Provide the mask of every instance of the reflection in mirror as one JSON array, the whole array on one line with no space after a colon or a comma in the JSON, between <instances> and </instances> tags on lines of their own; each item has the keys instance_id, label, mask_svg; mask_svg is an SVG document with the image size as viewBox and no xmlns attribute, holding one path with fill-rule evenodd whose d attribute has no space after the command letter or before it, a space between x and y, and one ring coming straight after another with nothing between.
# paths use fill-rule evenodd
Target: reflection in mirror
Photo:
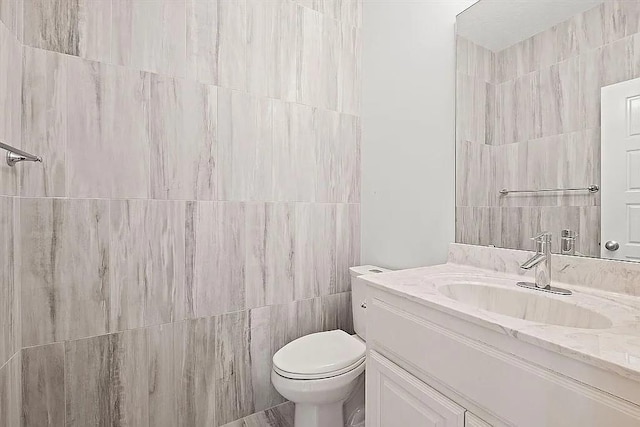
<instances>
[{"instance_id":1,"label":"reflection in mirror","mask_svg":"<svg viewBox=\"0 0 640 427\"><path fill-rule=\"evenodd\" d=\"M640 261L640 207L640 197L634 200L633 185L640 191L640 155L634 158L634 150L640 153L640 136L634 140L634 126L637 121L640 135L640 103L632 104L631 99L640 99L640 80L601 103L601 96L616 85L640 77L640 1L569 1L481 0L459 16L457 22L456 167L456 242L531 250L535 247L530 238L545 230L553 233L552 252ZM614 153L607 149L616 146L621 147ZM601 112L602 116L602 150L601 145Z\"/></svg>"}]
</instances>

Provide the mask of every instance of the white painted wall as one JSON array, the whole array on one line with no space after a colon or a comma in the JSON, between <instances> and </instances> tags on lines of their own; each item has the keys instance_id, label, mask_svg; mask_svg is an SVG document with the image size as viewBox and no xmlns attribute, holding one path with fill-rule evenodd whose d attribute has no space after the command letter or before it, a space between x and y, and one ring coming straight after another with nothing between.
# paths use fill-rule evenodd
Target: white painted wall
<instances>
[{"instance_id":1,"label":"white painted wall","mask_svg":"<svg viewBox=\"0 0 640 427\"><path fill-rule=\"evenodd\" d=\"M454 27L456 14L474 2L470 0L364 0L363 9L362 202L362 262L392 268L405 268L443 263L446 259L448 244L454 241L455 213L455 38Z\"/></svg>"}]
</instances>

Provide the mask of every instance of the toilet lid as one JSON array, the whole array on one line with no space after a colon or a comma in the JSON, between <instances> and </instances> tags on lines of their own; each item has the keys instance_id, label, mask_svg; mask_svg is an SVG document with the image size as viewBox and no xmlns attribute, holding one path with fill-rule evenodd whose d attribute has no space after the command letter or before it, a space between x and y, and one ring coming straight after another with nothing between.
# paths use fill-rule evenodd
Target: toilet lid
<instances>
[{"instance_id":1,"label":"toilet lid","mask_svg":"<svg viewBox=\"0 0 640 427\"><path fill-rule=\"evenodd\" d=\"M329 374L357 364L365 357L366 347L363 342L341 330L332 331L316 333L304 336L293 341L282 348L274 355L273 360L274 367L279 371L305 376L317 377L319 375Z\"/></svg>"}]
</instances>

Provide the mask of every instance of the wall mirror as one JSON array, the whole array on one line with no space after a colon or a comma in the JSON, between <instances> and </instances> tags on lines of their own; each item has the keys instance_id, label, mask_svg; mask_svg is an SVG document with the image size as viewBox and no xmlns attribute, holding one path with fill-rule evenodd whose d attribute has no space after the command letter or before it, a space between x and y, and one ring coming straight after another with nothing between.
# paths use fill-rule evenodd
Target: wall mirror
<instances>
[{"instance_id":1,"label":"wall mirror","mask_svg":"<svg viewBox=\"0 0 640 427\"><path fill-rule=\"evenodd\" d=\"M531 250L535 247L530 238L542 231L553 232L552 250L556 253L640 261L640 0L603 1L577 0L550 1L540 0L480 0L457 17L456 154L456 242Z\"/></svg>"}]
</instances>

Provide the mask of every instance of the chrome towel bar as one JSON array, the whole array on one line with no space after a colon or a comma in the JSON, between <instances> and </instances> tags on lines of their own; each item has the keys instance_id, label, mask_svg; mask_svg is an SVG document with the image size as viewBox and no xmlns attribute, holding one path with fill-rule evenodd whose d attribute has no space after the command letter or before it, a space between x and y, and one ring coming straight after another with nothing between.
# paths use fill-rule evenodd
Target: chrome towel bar
<instances>
[{"instance_id":1,"label":"chrome towel bar","mask_svg":"<svg viewBox=\"0 0 640 427\"><path fill-rule=\"evenodd\" d=\"M600 189L598 185L589 185L588 187L580 188L563 188L549 189L527 190L513 190L503 189L498 192L502 195L507 195L511 193L527 193L546 192L550 192L573 191L588 191L591 193L597 193Z\"/></svg>"},{"instance_id":2,"label":"chrome towel bar","mask_svg":"<svg viewBox=\"0 0 640 427\"><path fill-rule=\"evenodd\" d=\"M23 161L42 162L42 158L25 152L19 149L13 147L4 143L0 142L0 148L1 148L7 151L6 160L7 164L11 167L15 167L15 164Z\"/></svg>"}]
</instances>

